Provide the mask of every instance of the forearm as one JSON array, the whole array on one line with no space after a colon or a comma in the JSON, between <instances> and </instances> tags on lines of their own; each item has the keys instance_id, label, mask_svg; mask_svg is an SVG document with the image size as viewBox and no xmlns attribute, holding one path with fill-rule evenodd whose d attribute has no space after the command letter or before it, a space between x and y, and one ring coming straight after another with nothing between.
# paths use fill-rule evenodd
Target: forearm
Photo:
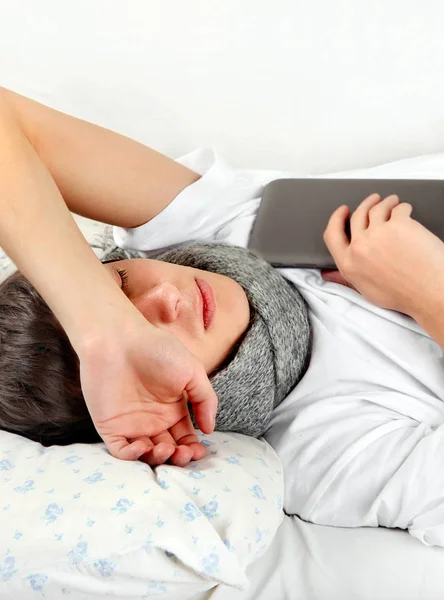
<instances>
[{"instance_id":1,"label":"forearm","mask_svg":"<svg viewBox=\"0 0 444 600\"><path fill-rule=\"evenodd\" d=\"M414 304L410 314L425 331L444 349L444 275L442 283L436 280L427 293L422 293L418 299Z\"/></svg>"},{"instance_id":2,"label":"forearm","mask_svg":"<svg viewBox=\"0 0 444 600\"><path fill-rule=\"evenodd\" d=\"M69 209L73 212L86 217L122 227L135 227L148 221L160 212L187 186L201 176L173 160L134 140L117 133L53 109L4 88L0 88L0 93L13 111L22 130L51 174Z\"/></svg>"},{"instance_id":3,"label":"forearm","mask_svg":"<svg viewBox=\"0 0 444 600\"><path fill-rule=\"evenodd\" d=\"M100 337L100 333L117 320L120 313L135 309L93 253L77 227L51 175L8 109L0 104L0 244L41 294L60 321L77 351L89 336Z\"/></svg>"}]
</instances>

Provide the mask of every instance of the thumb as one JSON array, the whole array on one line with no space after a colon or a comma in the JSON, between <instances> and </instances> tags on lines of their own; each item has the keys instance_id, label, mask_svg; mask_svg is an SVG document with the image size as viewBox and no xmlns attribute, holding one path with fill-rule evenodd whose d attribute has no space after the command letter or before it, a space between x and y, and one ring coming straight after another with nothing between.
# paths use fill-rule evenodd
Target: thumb
<instances>
[{"instance_id":1,"label":"thumb","mask_svg":"<svg viewBox=\"0 0 444 600\"><path fill-rule=\"evenodd\" d=\"M339 270L325 270L321 272L322 278L326 281L328 281L344 285L350 288L355 289L353 285L343 277Z\"/></svg>"},{"instance_id":2,"label":"thumb","mask_svg":"<svg viewBox=\"0 0 444 600\"><path fill-rule=\"evenodd\" d=\"M218 403L218 398L210 382L203 366L199 363L192 378L185 388L185 391L189 401L192 405L193 411L197 424L203 433L208 434L214 432L215 421Z\"/></svg>"}]
</instances>

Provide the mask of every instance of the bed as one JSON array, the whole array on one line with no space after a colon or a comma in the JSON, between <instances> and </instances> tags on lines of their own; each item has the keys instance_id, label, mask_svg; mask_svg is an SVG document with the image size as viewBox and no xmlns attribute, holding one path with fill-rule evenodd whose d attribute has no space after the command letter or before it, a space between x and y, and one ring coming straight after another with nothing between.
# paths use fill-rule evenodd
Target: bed
<instances>
[{"instance_id":1,"label":"bed","mask_svg":"<svg viewBox=\"0 0 444 600\"><path fill-rule=\"evenodd\" d=\"M161 3L135 1L129 9L116 1L65 5L46 0L35 14L31 0L18 0L3 9L0 25L0 84L59 109L129 135L175 158L203 145L216 146L234 167L260 172L264 181L284 172L305 176L340 174L353 169L361 177L372 166L388 163L411 157L413 171L416 157L444 152L444 44L441 28L444 7L436 0L427 0L419 7L413 2L374 3L367 6L347 0L338 4L324 0L308 3L280 0L273 2L184 3L174 0ZM130 582L101 588L87 597L98 600L110 595L123 599L159 596L171 598L266 600L273 598L296 600L368 599L377 600L432 600L444 597L444 549L425 546L402 530L329 528L304 522L296 516L281 515L269 528L277 530L259 558L247 553L242 565L249 581L225 580L195 594L192 589L170 595L160 585L147 587L143 594L130 593ZM0 556L0 598L12 598L10 585L13 566L4 547L5 557ZM99 255L96 239L102 232L102 225L76 217L78 224ZM31 570L25 594L16 597L37 597L45 592L45 580ZM14 267L1 256L0 274L5 277ZM5 473L9 469L6 457L0 457ZM73 557L81 563L81 545ZM57 600L60 596L46 590L46 596ZM405 176L406 162L398 176Z\"/></svg>"},{"instance_id":2,"label":"bed","mask_svg":"<svg viewBox=\"0 0 444 600\"><path fill-rule=\"evenodd\" d=\"M214 600L266 600L270 599L295 600L338 600L343 599L364 600L416 600L420 598L431 600L442 598L444 587L442 571L443 554L439 550L426 547L409 537L405 531L367 528L355 529L343 529L313 525L305 522L294 516L286 516L268 550L247 572L252 585L247 591L237 592L224 586L220 586L202 598Z\"/></svg>"}]
</instances>

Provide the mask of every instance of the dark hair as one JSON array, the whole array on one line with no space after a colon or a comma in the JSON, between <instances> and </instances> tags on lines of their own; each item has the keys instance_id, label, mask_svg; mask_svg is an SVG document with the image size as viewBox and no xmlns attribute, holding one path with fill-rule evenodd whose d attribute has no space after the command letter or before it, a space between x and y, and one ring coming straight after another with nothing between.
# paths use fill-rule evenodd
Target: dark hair
<instances>
[{"instance_id":1,"label":"dark hair","mask_svg":"<svg viewBox=\"0 0 444 600\"><path fill-rule=\"evenodd\" d=\"M45 446L78 443L93 443L102 441L95 428L86 405L81 387L79 359L58 319L35 288L20 272L16 271L0 284L0 429L24 436ZM232 349L226 359L209 375L210 379L231 363L253 321L255 311L250 305L250 325ZM102 258L102 263L115 262L127 258L119 248Z\"/></svg>"},{"instance_id":2,"label":"dark hair","mask_svg":"<svg viewBox=\"0 0 444 600\"><path fill-rule=\"evenodd\" d=\"M82 393L80 381L79 360L64 330L50 308L29 281L18 270L0 284L0 429L19 434L47 446L54 444L65 445L78 442L89 443L101 441L92 422Z\"/></svg>"}]
</instances>

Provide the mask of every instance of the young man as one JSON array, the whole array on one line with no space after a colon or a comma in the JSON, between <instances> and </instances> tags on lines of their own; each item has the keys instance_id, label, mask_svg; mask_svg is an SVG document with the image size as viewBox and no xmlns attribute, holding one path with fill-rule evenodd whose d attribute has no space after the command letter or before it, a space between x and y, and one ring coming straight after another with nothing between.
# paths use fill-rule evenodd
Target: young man
<instances>
[{"instance_id":1,"label":"young man","mask_svg":"<svg viewBox=\"0 0 444 600\"><path fill-rule=\"evenodd\" d=\"M189 396L200 428L208 433L212 430L216 411L216 398L201 363L173 336L155 330L119 289L85 242L68 211L129 229L143 225L160 213L184 190L191 190L200 178L198 173L126 137L61 113L2 88L0 97L0 205L2 212L0 243L46 301L64 328L79 358L83 393L95 425L113 455L126 460L148 455L160 462L169 458L172 463L180 465L203 456L203 449L197 442L188 414L184 414L183 391ZM444 283L444 244L410 217L411 208L393 196L382 200L376 193L365 200L351 218L352 239L349 243L344 231L348 210L343 206L333 214L324 238L340 271L325 277L353 286L374 304L410 315L440 344L444 344L444 326L441 306Z\"/></svg>"}]
</instances>

